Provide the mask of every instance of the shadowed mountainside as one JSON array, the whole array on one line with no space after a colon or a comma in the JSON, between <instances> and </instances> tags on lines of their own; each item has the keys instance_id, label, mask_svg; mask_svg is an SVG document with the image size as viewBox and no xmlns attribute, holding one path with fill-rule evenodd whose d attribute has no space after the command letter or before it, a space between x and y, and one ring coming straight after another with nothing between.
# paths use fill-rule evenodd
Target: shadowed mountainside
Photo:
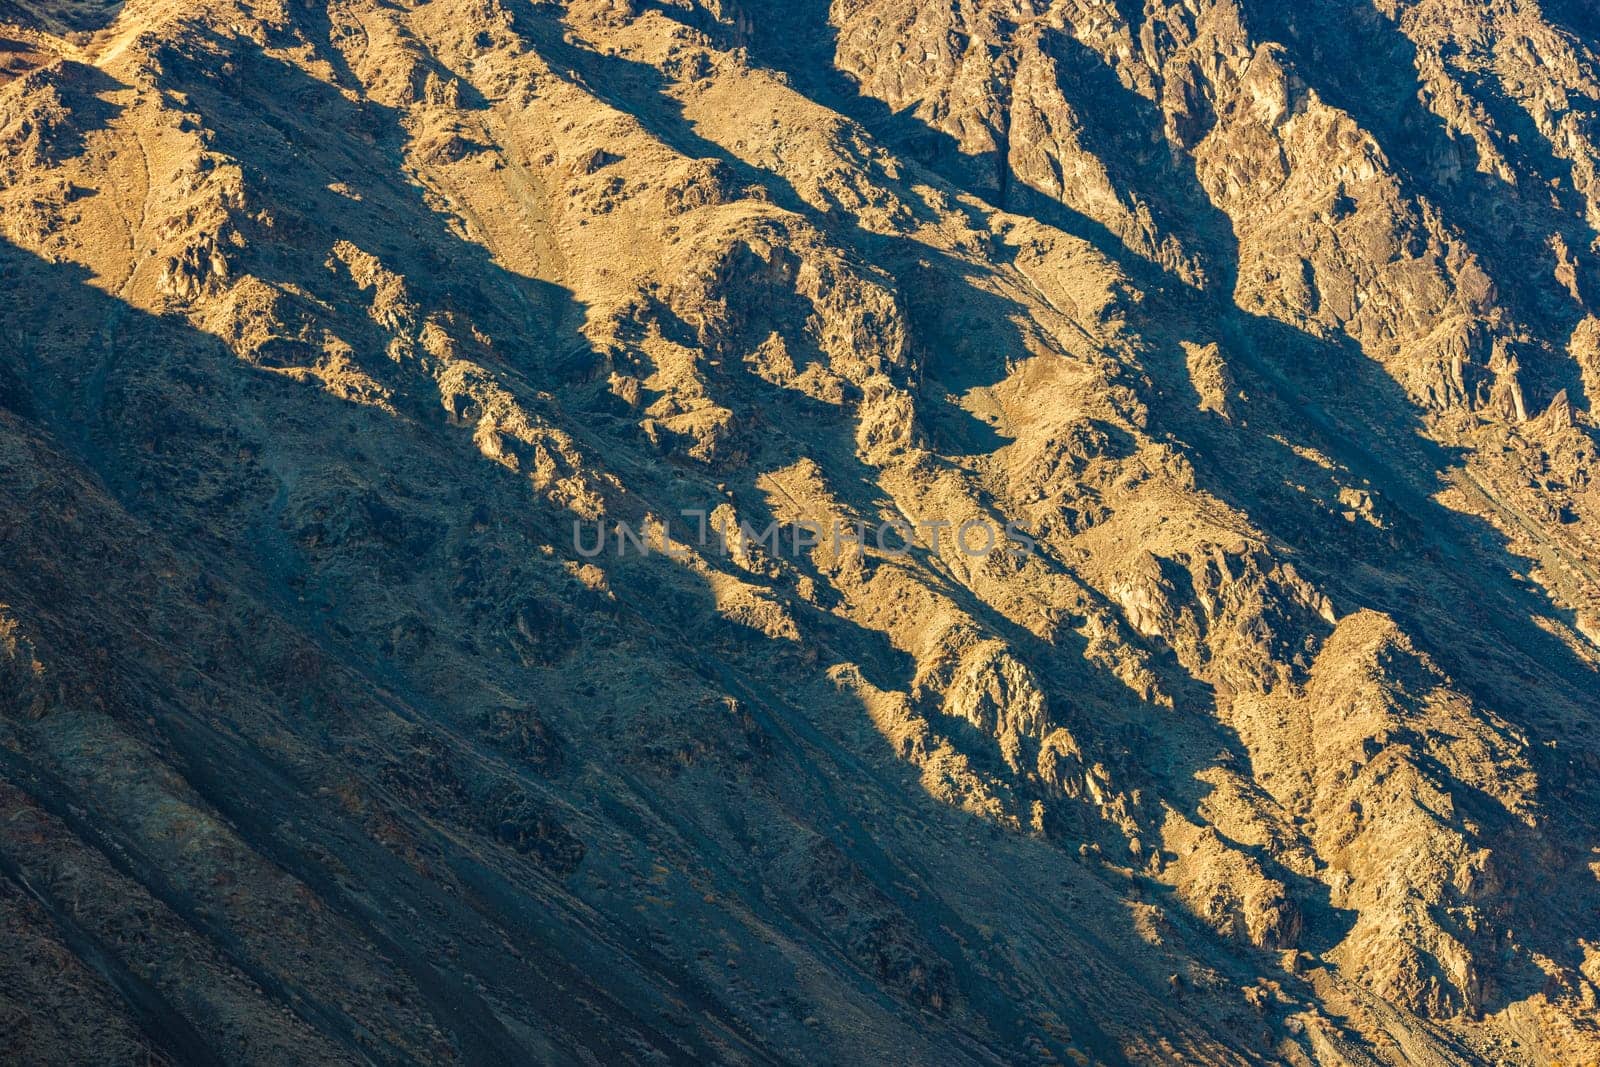
<instances>
[{"instance_id":1,"label":"shadowed mountainside","mask_svg":"<svg viewBox=\"0 0 1600 1067\"><path fill-rule=\"evenodd\" d=\"M0 920L0 1057L19 1062L1572 1063L1600 1055L1600 548L1595 446L1600 340L1594 297L1600 64L1581 3L1338 0L1301 11L1253 0L958 0L431 0L126 2L0 4ZM802 536L854 522L923 524L906 553ZM1028 531L1034 552L964 552L953 533L966 522Z\"/></svg>"}]
</instances>

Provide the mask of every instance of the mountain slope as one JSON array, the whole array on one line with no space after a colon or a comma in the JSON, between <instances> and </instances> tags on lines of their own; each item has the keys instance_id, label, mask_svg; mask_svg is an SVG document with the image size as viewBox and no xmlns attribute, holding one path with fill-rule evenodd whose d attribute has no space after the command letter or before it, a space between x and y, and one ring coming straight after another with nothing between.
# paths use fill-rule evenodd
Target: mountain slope
<instances>
[{"instance_id":1,"label":"mountain slope","mask_svg":"<svg viewBox=\"0 0 1600 1067\"><path fill-rule=\"evenodd\" d=\"M569 0L0 2L0 524L0 924L0 1049L18 1062L1027 1062L1556 1063L1599 1055L1600 496L1595 495L1597 27L1579 4L1337 1L1303 14L1254 0L1131 3L1027 0Z\"/></svg>"}]
</instances>

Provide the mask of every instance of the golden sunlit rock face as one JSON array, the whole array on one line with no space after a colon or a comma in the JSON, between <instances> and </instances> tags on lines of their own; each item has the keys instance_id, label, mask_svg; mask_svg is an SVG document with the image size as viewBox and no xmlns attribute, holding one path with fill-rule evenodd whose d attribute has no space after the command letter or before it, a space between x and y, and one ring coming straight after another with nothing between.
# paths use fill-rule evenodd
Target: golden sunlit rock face
<instances>
[{"instance_id":1,"label":"golden sunlit rock face","mask_svg":"<svg viewBox=\"0 0 1600 1067\"><path fill-rule=\"evenodd\" d=\"M1600 16L1581 0L134 0L0 0L0 1061L31 1064L998 1063L1578 1064L1600 1055Z\"/></svg>"}]
</instances>

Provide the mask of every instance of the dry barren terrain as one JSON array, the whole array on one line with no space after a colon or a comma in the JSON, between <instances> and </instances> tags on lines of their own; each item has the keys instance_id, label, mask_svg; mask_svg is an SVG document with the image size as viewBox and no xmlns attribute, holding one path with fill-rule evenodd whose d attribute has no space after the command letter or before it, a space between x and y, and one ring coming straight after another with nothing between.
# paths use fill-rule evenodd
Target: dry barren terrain
<instances>
[{"instance_id":1,"label":"dry barren terrain","mask_svg":"<svg viewBox=\"0 0 1600 1067\"><path fill-rule=\"evenodd\" d=\"M1584 1064L1600 1056L1600 17L1585 0L0 0L0 1061L23 1064L1019 1063ZM909 547L814 534L913 525ZM973 553L972 527L1025 535Z\"/></svg>"}]
</instances>

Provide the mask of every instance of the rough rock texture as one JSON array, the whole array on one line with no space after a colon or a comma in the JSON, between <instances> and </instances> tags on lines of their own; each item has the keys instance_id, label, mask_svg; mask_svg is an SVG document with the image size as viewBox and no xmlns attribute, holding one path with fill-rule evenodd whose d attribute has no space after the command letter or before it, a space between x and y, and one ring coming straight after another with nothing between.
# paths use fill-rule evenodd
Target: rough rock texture
<instances>
[{"instance_id":1,"label":"rough rock texture","mask_svg":"<svg viewBox=\"0 0 1600 1067\"><path fill-rule=\"evenodd\" d=\"M1600 1056L1600 128L1600 19L1583 0L956 0L126 0L0 0L0 1061L26 1063L1583 1063ZM815 530L921 523L913 537L845 544ZM1026 535L975 554L960 539L968 522Z\"/></svg>"}]
</instances>

